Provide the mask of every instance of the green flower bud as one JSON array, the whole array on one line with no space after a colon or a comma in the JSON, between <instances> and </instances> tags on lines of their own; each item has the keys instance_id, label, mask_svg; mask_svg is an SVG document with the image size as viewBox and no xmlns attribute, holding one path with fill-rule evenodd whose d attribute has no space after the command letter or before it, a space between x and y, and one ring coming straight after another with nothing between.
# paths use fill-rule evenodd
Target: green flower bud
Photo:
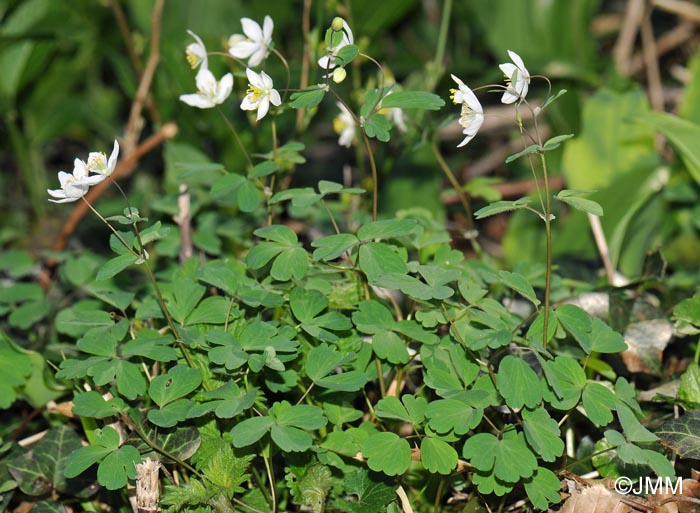
<instances>
[{"instance_id":1,"label":"green flower bud","mask_svg":"<svg viewBox=\"0 0 700 513\"><path fill-rule=\"evenodd\" d=\"M335 17L332 22L332 23L331 27L333 31L338 32L342 30L344 21L343 19L339 17Z\"/></svg>"},{"instance_id":2,"label":"green flower bud","mask_svg":"<svg viewBox=\"0 0 700 513\"><path fill-rule=\"evenodd\" d=\"M347 74L344 68L340 67L334 69L332 75L332 80L336 83L340 83L346 78Z\"/></svg>"}]
</instances>

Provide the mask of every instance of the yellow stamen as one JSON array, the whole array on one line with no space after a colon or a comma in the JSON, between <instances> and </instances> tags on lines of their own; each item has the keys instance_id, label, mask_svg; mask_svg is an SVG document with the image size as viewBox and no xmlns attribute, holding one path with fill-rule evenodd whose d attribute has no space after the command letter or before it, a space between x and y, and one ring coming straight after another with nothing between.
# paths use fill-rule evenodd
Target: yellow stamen
<instances>
[{"instance_id":1,"label":"yellow stamen","mask_svg":"<svg viewBox=\"0 0 700 513\"><path fill-rule=\"evenodd\" d=\"M457 103L454 99L457 91L456 89L450 89L450 98L456 105Z\"/></svg>"},{"instance_id":2,"label":"yellow stamen","mask_svg":"<svg viewBox=\"0 0 700 513\"><path fill-rule=\"evenodd\" d=\"M344 122L340 117L336 117L333 121L333 128L335 132L339 134L347 127L347 123Z\"/></svg>"},{"instance_id":3,"label":"yellow stamen","mask_svg":"<svg viewBox=\"0 0 700 513\"><path fill-rule=\"evenodd\" d=\"M263 94L263 91L260 89L254 86L249 84L247 91L246 90L247 95L251 95L252 93L252 101L256 103Z\"/></svg>"},{"instance_id":4,"label":"yellow stamen","mask_svg":"<svg viewBox=\"0 0 700 513\"><path fill-rule=\"evenodd\" d=\"M200 61L199 57L193 53L189 51L186 51L186 59L192 69L196 68Z\"/></svg>"}]
</instances>

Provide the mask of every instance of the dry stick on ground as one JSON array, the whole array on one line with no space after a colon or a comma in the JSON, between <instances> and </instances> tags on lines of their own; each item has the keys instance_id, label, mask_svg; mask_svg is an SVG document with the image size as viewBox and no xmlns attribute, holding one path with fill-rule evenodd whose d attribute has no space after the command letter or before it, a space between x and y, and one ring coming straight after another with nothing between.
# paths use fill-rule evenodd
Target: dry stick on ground
<instances>
[{"instance_id":1,"label":"dry stick on ground","mask_svg":"<svg viewBox=\"0 0 700 513\"><path fill-rule=\"evenodd\" d=\"M621 30L613 50L613 55L617 71L624 76L630 75L629 66L637 33L645 11L645 0L628 0L625 16Z\"/></svg>"},{"instance_id":2,"label":"dry stick on ground","mask_svg":"<svg viewBox=\"0 0 700 513\"><path fill-rule=\"evenodd\" d=\"M664 108L664 101L663 86L659 66L655 40L651 20L651 14L652 8L647 8L640 27L642 46L648 85L648 92L652 108L657 111L663 112ZM657 146L663 143L657 139Z\"/></svg>"},{"instance_id":3,"label":"dry stick on ground","mask_svg":"<svg viewBox=\"0 0 700 513\"><path fill-rule=\"evenodd\" d=\"M178 209L178 214L173 218L180 229L181 247L179 255L179 261L182 264L193 255L192 231L191 226L191 210L190 195L188 191L187 185L183 183L179 186Z\"/></svg>"},{"instance_id":4,"label":"dry stick on ground","mask_svg":"<svg viewBox=\"0 0 700 513\"><path fill-rule=\"evenodd\" d=\"M665 11L678 15L678 16L694 22L700 23L700 7L690 2L683 0L652 0L651 2L653 6Z\"/></svg>"},{"instance_id":5,"label":"dry stick on ground","mask_svg":"<svg viewBox=\"0 0 700 513\"><path fill-rule=\"evenodd\" d=\"M688 21L683 21L682 23L665 33L656 40L656 53L658 58L684 44L694 36L697 32L697 28L696 24ZM631 75L633 75L641 71L645 65L645 56L641 52L634 55L631 60L628 69Z\"/></svg>"},{"instance_id":6,"label":"dry stick on ground","mask_svg":"<svg viewBox=\"0 0 700 513\"><path fill-rule=\"evenodd\" d=\"M142 79L144 70L141 61L140 61L133 44L131 34L125 14L118 0L109 0L110 7L112 8L117 24L133 67L139 81ZM156 125L160 125L161 121L160 115L154 103L150 94L146 101L146 106L152 120Z\"/></svg>"},{"instance_id":7,"label":"dry stick on ground","mask_svg":"<svg viewBox=\"0 0 700 513\"><path fill-rule=\"evenodd\" d=\"M160 30L162 13L164 5L164 0L156 0L153 8L151 20L151 39L149 57L133 102L124 136L125 153L129 155L135 146L139 138L141 121L141 114L144 103L149 93L156 67L159 61Z\"/></svg>"}]
</instances>

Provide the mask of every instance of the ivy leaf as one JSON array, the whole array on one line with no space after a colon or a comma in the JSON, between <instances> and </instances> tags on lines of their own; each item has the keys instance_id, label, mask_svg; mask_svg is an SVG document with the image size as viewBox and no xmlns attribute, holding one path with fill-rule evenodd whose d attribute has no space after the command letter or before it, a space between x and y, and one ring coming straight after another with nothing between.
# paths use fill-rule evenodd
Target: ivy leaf
<instances>
[{"instance_id":1,"label":"ivy leaf","mask_svg":"<svg viewBox=\"0 0 700 513\"><path fill-rule=\"evenodd\" d=\"M544 408L540 407L533 411L529 410L523 410L522 413L524 434L528 443L537 454L546 462L552 462L563 453L564 447L560 429L557 423L547 412Z\"/></svg>"},{"instance_id":2,"label":"ivy leaf","mask_svg":"<svg viewBox=\"0 0 700 513\"><path fill-rule=\"evenodd\" d=\"M422 439L420 447L421 461L427 472L448 475L457 467L458 455L454 448L444 441L438 438L428 436Z\"/></svg>"},{"instance_id":3,"label":"ivy leaf","mask_svg":"<svg viewBox=\"0 0 700 513\"><path fill-rule=\"evenodd\" d=\"M362 450L363 455L367 458L367 464L370 469L381 472L388 475L397 475L405 473L409 466L411 461L411 450L407 441L394 433L388 432L374 434L367 439L364 444Z\"/></svg>"},{"instance_id":4,"label":"ivy leaf","mask_svg":"<svg viewBox=\"0 0 700 513\"><path fill-rule=\"evenodd\" d=\"M520 409L525 405L532 409L542 400L542 393L539 384L539 378L532 368L526 362L511 355L507 355L501 362L499 366L496 382L499 391L509 406L514 409Z\"/></svg>"}]
</instances>

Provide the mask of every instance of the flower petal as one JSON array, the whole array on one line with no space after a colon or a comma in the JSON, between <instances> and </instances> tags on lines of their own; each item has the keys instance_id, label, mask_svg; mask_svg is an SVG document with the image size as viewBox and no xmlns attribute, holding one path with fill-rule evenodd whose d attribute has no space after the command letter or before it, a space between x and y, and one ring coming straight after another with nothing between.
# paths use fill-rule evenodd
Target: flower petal
<instances>
[{"instance_id":1,"label":"flower petal","mask_svg":"<svg viewBox=\"0 0 700 513\"><path fill-rule=\"evenodd\" d=\"M201 92L209 91L213 90L216 86L216 80L212 72L205 68L201 68L196 77L196 81L197 89Z\"/></svg>"},{"instance_id":2,"label":"flower petal","mask_svg":"<svg viewBox=\"0 0 700 513\"><path fill-rule=\"evenodd\" d=\"M272 32L273 32L274 24L272 18L267 14L264 19L263 26L263 39L267 42L271 40Z\"/></svg>"},{"instance_id":3,"label":"flower petal","mask_svg":"<svg viewBox=\"0 0 700 513\"><path fill-rule=\"evenodd\" d=\"M205 97L198 93L193 94L187 94L179 96L179 100L191 106L199 108L211 108L215 106L215 105L210 98Z\"/></svg>"},{"instance_id":4,"label":"flower petal","mask_svg":"<svg viewBox=\"0 0 700 513\"><path fill-rule=\"evenodd\" d=\"M267 113L269 109L270 102L269 97L265 96L260 99L258 109L256 120L257 121L258 121L264 117Z\"/></svg>"},{"instance_id":5,"label":"flower petal","mask_svg":"<svg viewBox=\"0 0 700 513\"><path fill-rule=\"evenodd\" d=\"M276 89L272 89L270 92L270 98L269 96L270 101L273 105L278 106L281 104L281 98L279 93Z\"/></svg>"},{"instance_id":6,"label":"flower petal","mask_svg":"<svg viewBox=\"0 0 700 513\"><path fill-rule=\"evenodd\" d=\"M518 68L523 71L526 71L526 69L523 61L520 56L516 53L510 50L507 50L508 55Z\"/></svg>"},{"instance_id":7,"label":"flower petal","mask_svg":"<svg viewBox=\"0 0 700 513\"><path fill-rule=\"evenodd\" d=\"M117 140L115 139L114 143L113 150L109 158L107 167L109 171L108 175L111 175L115 168L119 152L119 145Z\"/></svg>"},{"instance_id":8,"label":"flower petal","mask_svg":"<svg viewBox=\"0 0 700 513\"><path fill-rule=\"evenodd\" d=\"M251 86L261 89L265 87L264 86L261 79L261 75L260 75L249 68L246 68L246 75Z\"/></svg>"},{"instance_id":9,"label":"flower petal","mask_svg":"<svg viewBox=\"0 0 700 513\"><path fill-rule=\"evenodd\" d=\"M228 98L232 91L233 83L233 75L230 73L226 73L228 74L224 75L218 85L216 98L215 101L217 104L221 104Z\"/></svg>"},{"instance_id":10,"label":"flower petal","mask_svg":"<svg viewBox=\"0 0 700 513\"><path fill-rule=\"evenodd\" d=\"M258 49L258 45L256 43L249 41L245 40L238 42L234 45L229 48L229 53L234 57L240 59L247 59Z\"/></svg>"},{"instance_id":11,"label":"flower petal","mask_svg":"<svg viewBox=\"0 0 700 513\"><path fill-rule=\"evenodd\" d=\"M251 40L255 42L260 42L263 38L263 32L259 24L250 18L245 17L241 18L241 22L244 34Z\"/></svg>"}]
</instances>

